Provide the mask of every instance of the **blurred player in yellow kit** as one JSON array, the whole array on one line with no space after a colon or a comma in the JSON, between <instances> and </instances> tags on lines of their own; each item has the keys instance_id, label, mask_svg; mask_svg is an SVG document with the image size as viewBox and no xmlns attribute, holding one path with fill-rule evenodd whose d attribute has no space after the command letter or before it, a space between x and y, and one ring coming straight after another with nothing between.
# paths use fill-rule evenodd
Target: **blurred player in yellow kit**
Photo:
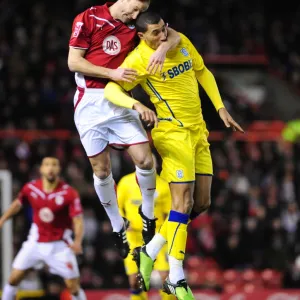
<instances>
[{"instance_id":1,"label":"blurred player in yellow kit","mask_svg":"<svg viewBox=\"0 0 300 300\"><path fill-rule=\"evenodd\" d=\"M142 235L143 223L138 212L140 206L142 202L142 197L139 186L136 181L135 173L131 173L123 177L119 182L117 188L118 202L121 215L127 219L130 223L130 226L127 231L127 238L131 249L138 247L143 245L143 239ZM157 219L156 224L156 228L160 228L169 213L171 206L171 196L168 183L159 176L157 174L156 183L156 189L154 201L154 213ZM147 293L140 289L137 279L138 269L136 264L133 260L132 255L128 255L124 261L126 274L128 275L131 292L131 300L148 300ZM163 282L168 275L169 268L167 254L167 245L165 245L158 255L154 264L154 270L158 270ZM172 295L168 295L160 291L162 300L175 300L176 298ZM156 159L154 156L154 164L156 165Z\"/></svg>"},{"instance_id":2,"label":"blurred player in yellow kit","mask_svg":"<svg viewBox=\"0 0 300 300\"><path fill-rule=\"evenodd\" d=\"M210 207L210 193L213 171L211 155L208 140L208 132L202 114L198 83L200 83L209 97L225 126L243 132L242 128L233 119L226 109L221 98L214 76L205 65L203 59L194 46L187 37L180 33L181 42L173 49L168 52L163 66L159 73L150 74L147 69L147 60L162 42L168 40L167 26L158 14L147 12L140 14L136 21L137 32L141 40L139 44L126 58L121 67L137 69L138 75L134 82L110 82L105 89L105 97L115 104L136 110L144 120L151 122L149 110L140 102L128 96L126 92L132 90L136 85L140 84L150 98L155 107L159 121L157 126L153 128L151 133L155 147L163 160L161 177L169 183L172 199L172 205L168 219L151 241L141 248L135 249L134 254L139 270L139 278L144 290L149 290L151 272L155 260L161 248L167 241L170 272L163 285L164 292L175 294L178 300L190 300L195 299L186 281L183 266L187 237L187 228L188 222Z\"/></svg>"}]
</instances>

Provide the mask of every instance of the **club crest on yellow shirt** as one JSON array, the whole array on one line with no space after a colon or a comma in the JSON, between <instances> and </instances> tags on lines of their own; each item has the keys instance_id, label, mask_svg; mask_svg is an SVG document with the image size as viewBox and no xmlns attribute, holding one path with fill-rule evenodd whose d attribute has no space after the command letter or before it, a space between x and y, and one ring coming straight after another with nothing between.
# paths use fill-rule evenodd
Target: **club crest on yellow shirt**
<instances>
[{"instance_id":1,"label":"club crest on yellow shirt","mask_svg":"<svg viewBox=\"0 0 300 300\"><path fill-rule=\"evenodd\" d=\"M184 176L183 170L177 170L176 173L176 175L178 179L182 179Z\"/></svg>"},{"instance_id":2,"label":"club crest on yellow shirt","mask_svg":"<svg viewBox=\"0 0 300 300\"><path fill-rule=\"evenodd\" d=\"M185 49L187 48L182 48L180 51L183 55L187 57L188 55L189 57L189 54L187 50Z\"/></svg>"}]
</instances>

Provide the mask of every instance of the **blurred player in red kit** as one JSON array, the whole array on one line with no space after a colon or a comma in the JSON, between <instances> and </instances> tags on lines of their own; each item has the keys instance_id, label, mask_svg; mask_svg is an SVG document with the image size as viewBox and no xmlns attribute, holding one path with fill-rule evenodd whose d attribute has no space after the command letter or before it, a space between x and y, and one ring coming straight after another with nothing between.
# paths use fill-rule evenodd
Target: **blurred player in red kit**
<instances>
[{"instance_id":1,"label":"blurred player in red kit","mask_svg":"<svg viewBox=\"0 0 300 300\"><path fill-rule=\"evenodd\" d=\"M79 271L75 254L82 254L82 242L84 229L81 202L77 191L59 178L60 170L60 164L57 158L51 157L45 157L42 161L40 168L41 178L30 182L24 185L19 194L10 207L0 218L0 229L7 220L19 212L23 205L28 204L32 207L33 213L33 220L27 240L23 243L22 247L15 258L13 264L13 268L8 281L3 290L2 300L11 300L15 299L18 285L26 275L26 271L42 263L48 266L51 273L61 276L64 280L68 289L72 295L72 299L81 300L86 300L85 292L80 288ZM72 238L73 230L75 237L73 242Z\"/></svg>"},{"instance_id":2,"label":"blurred player in red kit","mask_svg":"<svg viewBox=\"0 0 300 300\"><path fill-rule=\"evenodd\" d=\"M140 103L135 104L131 107L119 107L104 99L104 89L109 80L120 81L134 81L137 75L135 70L127 68L118 68L124 60L127 55L136 46L136 30L132 22L142 12L148 9L151 0L119 0L114 3L107 3L101 6L94 6L86 10L75 17L69 44L68 67L74 73L77 89L74 98L74 120L83 146L92 166L95 190L110 220L113 229L116 247L123 258L129 254L129 247L126 235L126 221L121 217L118 207L114 181L111 171L111 166L108 146L126 149L133 160L136 167L136 176L143 199L139 212L143 220L143 238L146 244L154 236L155 230L154 205L154 194L156 186L156 174L146 133L141 123L140 118L150 125L157 125L157 118L154 112ZM161 45L149 60L148 70L152 73L161 70L167 51L176 46L180 41L180 35L168 27L168 39L162 41Z\"/></svg>"}]
</instances>

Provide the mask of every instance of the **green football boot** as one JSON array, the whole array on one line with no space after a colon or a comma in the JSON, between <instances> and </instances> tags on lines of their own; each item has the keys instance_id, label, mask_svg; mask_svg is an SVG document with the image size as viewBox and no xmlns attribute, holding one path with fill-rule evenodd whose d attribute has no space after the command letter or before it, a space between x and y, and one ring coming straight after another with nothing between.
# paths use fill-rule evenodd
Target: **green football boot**
<instances>
[{"instance_id":1,"label":"green football boot","mask_svg":"<svg viewBox=\"0 0 300 300\"><path fill-rule=\"evenodd\" d=\"M168 294L172 294L176 296L178 300L195 300L195 298L185 279L178 281L177 284L172 284L169 280L169 278L167 278L163 284L163 291Z\"/></svg>"},{"instance_id":2,"label":"green football boot","mask_svg":"<svg viewBox=\"0 0 300 300\"><path fill-rule=\"evenodd\" d=\"M154 260L147 254L146 250L146 246L141 246L143 247L138 247L133 250L133 259L136 263L139 271L137 277L142 289L145 291L149 291L150 288L150 284L151 274L153 270L154 264Z\"/></svg>"}]
</instances>

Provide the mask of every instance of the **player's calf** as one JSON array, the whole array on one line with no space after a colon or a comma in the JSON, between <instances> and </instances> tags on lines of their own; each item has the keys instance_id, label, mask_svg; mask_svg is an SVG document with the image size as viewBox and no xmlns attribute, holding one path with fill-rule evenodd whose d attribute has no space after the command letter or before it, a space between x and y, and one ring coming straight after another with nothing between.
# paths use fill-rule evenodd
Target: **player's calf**
<instances>
[{"instance_id":1,"label":"player's calf","mask_svg":"<svg viewBox=\"0 0 300 300\"><path fill-rule=\"evenodd\" d=\"M25 276L26 274L26 270L21 270L13 269L10 275L8 282L4 287L2 295L2 300L14 300L17 292L19 283L20 283Z\"/></svg>"},{"instance_id":2,"label":"player's calf","mask_svg":"<svg viewBox=\"0 0 300 300\"><path fill-rule=\"evenodd\" d=\"M148 299L147 296L147 295L140 287L140 285L137 278L137 274L131 274L133 275L129 275L129 276L130 294L131 292L130 300L144 300Z\"/></svg>"},{"instance_id":3,"label":"player's calf","mask_svg":"<svg viewBox=\"0 0 300 300\"><path fill-rule=\"evenodd\" d=\"M139 186L142 196L143 201L142 206L142 212L149 220L154 220L154 196L156 188L156 167L154 166L154 162L150 148L148 143L143 143L145 144L134 145L129 148L128 151L134 162L136 167L136 180Z\"/></svg>"},{"instance_id":4,"label":"player's calf","mask_svg":"<svg viewBox=\"0 0 300 300\"><path fill-rule=\"evenodd\" d=\"M80 279L78 278L75 278L71 279L65 279L65 284L69 291L72 296L72 300L86 300L86 296L84 292L80 287Z\"/></svg>"}]
</instances>

